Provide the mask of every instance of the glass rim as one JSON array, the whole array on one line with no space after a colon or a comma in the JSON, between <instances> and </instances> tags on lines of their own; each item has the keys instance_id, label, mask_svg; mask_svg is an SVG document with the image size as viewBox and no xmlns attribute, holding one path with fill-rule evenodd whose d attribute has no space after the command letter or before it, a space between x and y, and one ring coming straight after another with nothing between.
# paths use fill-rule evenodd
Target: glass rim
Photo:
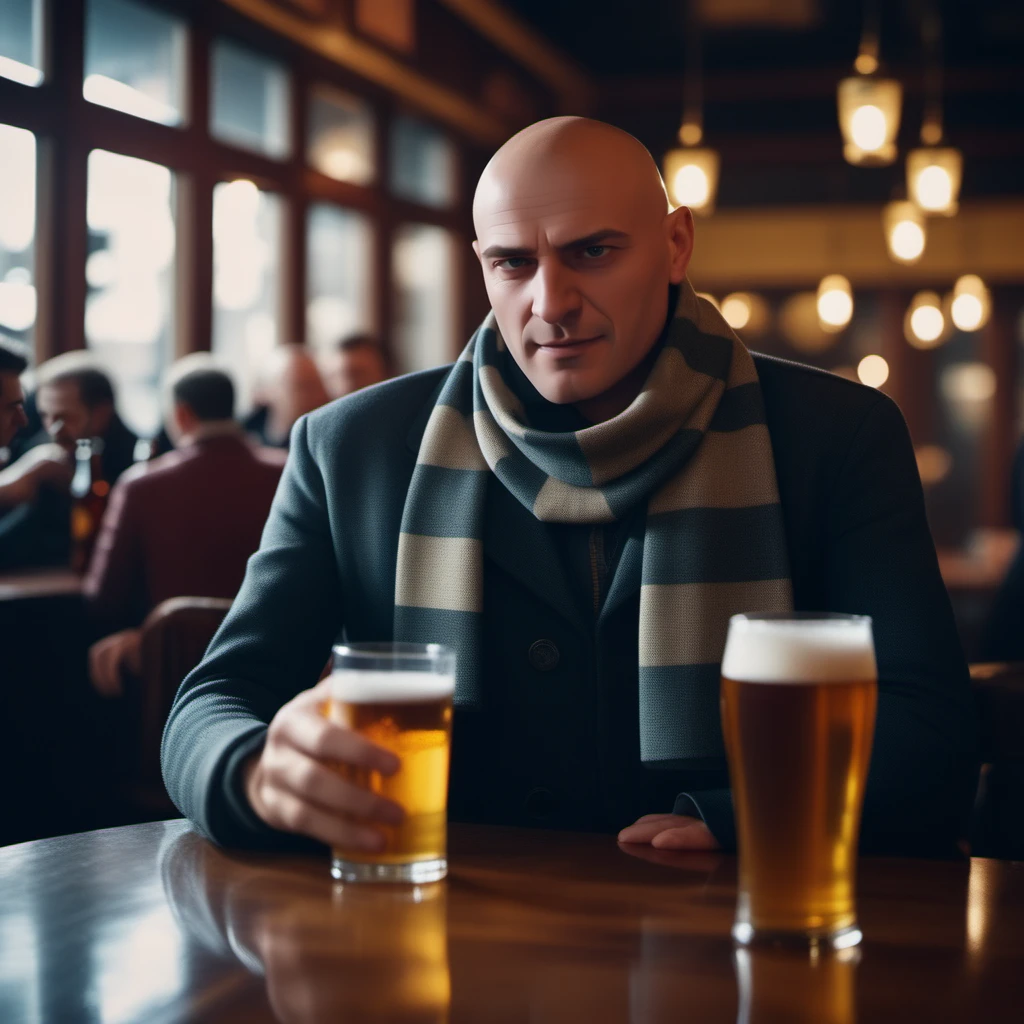
<instances>
[{"instance_id":1,"label":"glass rim","mask_svg":"<svg viewBox=\"0 0 1024 1024\"><path fill-rule=\"evenodd\" d=\"M420 643L379 641L380 642L349 642L332 645L332 655L344 657L384 657L416 659L426 659L442 657L448 655L454 656L456 652L452 647L435 643L422 644Z\"/></svg>"},{"instance_id":2,"label":"glass rim","mask_svg":"<svg viewBox=\"0 0 1024 1024\"><path fill-rule=\"evenodd\" d=\"M866 624L871 625L873 621L871 615L834 612L766 612L762 613L737 613L730 616L730 626L733 622L804 623L811 623L816 622L829 623Z\"/></svg>"}]
</instances>

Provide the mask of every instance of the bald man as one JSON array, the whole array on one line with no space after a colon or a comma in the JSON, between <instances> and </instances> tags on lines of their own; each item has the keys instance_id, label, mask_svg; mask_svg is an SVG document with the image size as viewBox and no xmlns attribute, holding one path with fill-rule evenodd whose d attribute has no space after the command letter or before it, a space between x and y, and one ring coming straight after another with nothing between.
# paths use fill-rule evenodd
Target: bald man
<instances>
[{"instance_id":1,"label":"bald man","mask_svg":"<svg viewBox=\"0 0 1024 1024\"><path fill-rule=\"evenodd\" d=\"M315 360L304 346L287 343L273 350L262 370L258 406L244 423L245 428L259 439L262 444L272 447L287 448L292 427L299 418L327 403L330 399Z\"/></svg>"},{"instance_id":2,"label":"bald man","mask_svg":"<svg viewBox=\"0 0 1024 1024\"><path fill-rule=\"evenodd\" d=\"M862 832L866 849L948 855L962 833L976 778L973 717L966 670L927 527L911 444L897 408L879 392L812 369L749 353L709 304L697 299L686 277L694 240L690 211L670 208L657 167L637 140L607 125L575 117L535 124L510 140L487 165L474 198L475 243L492 310L454 365L389 381L300 419L262 543L223 629L178 694L164 735L163 762L169 793L206 834L223 844L288 846L302 837L355 850L381 850L383 826L402 821L404 808L341 778L331 766L341 762L390 775L399 767L395 755L318 714L328 690L316 680L335 640L443 642L459 653L449 813L458 820L609 832L630 848L731 849L736 837L718 713L719 665L729 613L752 610L856 612L873 615L880 676L878 722Z\"/></svg>"}]
</instances>

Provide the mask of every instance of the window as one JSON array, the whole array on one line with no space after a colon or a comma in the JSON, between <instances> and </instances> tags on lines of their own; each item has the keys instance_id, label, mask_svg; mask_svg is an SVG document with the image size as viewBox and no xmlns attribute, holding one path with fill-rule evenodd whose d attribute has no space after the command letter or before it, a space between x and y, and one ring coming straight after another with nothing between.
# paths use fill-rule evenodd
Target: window
<instances>
[{"instance_id":1,"label":"window","mask_svg":"<svg viewBox=\"0 0 1024 1024\"><path fill-rule=\"evenodd\" d=\"M0 317L0 329L31 345L36 317L37 301L34 280L33 254L35 230L36 184L36 145L34 135L29 131L0 124L0 198Z\"/></svg>"},{"instance_id":2,"label":"window","mask_svg":"<svg viewBox=\"0 0 1024 1024\"><path fill-rule=\"evenodd\" d=\"M373 248L371 224L364 215L327 204L316 204L309 209L307 229L307 296L306 315L307 341L315 349L326 349L345 335L370 331L373 325L373 288L372 284Z\"/></svg>"},{"instance_id":3,"label":"window","mask_svg":"<svg viewBox=\"0 0 1024 1024\"><path fill-rule=\"evenodd\" d=\"M375 175L374 158L374 133L372 113L368 105L358 98L324 86L317 86L311 93L309 112L309 139L307 159L312 167L333 179L366 186L371 183Z\"/></svg>"},{"instance_id":4,"label":"window","mask_svg":"<svg viewBox=\"0 0 1024 1024\"><path fill-rule=\"evenodd\" d=\"M412 224L401 226L396 233L393 254L393 270L395 294L394 350L400 373L409 372L443 364L454 358L458 341L455 336L454 315L454 243L450 232L436 226Z\"/></svg>"},{"instance_id":5,"label":"window","mask_svg":"<svg viewBox=\"0 0 1024 1024\"><path fill-rule=\"evenodd\" d=\"M27 86L39 86L43 80L41 16L41 0L4 0L0 5L0 75Z\"/></svg>"},{"instance_id":6,"label":"window","mask_svg":"<svg viewBox=\"0 0 1024 1024\"><path fill-rule=\"evenodd\" d=\"M87 14L83 94L88 101L167 125L178 125L184 121L184 66L186 31L181 21L155 9L127 0L89 0Z\"/></svg>"},{"instance_id":7,"label":"window","mask_svg":"<svg viewBox=\"0 0 1024 1024\"><path fill-rule=\"evenodd\" d=\"M391 138L392 156L390 182L395 196L438 208L450 207L455 201L455 182L456 172L454 147L446 137L431 125L407 115L397 115L393 122Z\"/></svg>"},{"instance_id":8,"label":"window","mask_svg":"<svg viewBox=\"0 0 1024 1024\"><path fill-rule=\"evenodd\" d=\"M283 66L255 52L221 40L214 44L212 59L212 93L211 132L222 141L278 159L287 158L291 149L288 105L289 85L287 73Z\"/></svg>"},{"instance_id":9,"label":"window","mask_svg":"<svg viewBox=\"0 0 1024 1024\"><path fill-rule=\"evenodd\" d=\"M118 407L126 422L143 435L155 435L160 425L159 381L161 373L172 357L172 308L176 238L174 214L174 176L165 166L101 150L92 150L88 160L87 220L89 241L86 268L87 293L85 316L85 338L118 383Z\"/></svg>"},{"instance_id":10,"label":"window","mask_svg":"<svg viewBox=\"0 0 1024 1024\"><path fill-rule=\"evenodd\" d=\"M253 182L242 179L218 184L214 189L213 222L214 281L213 286L213 350L233 372L238 393L239 412L245 412L250 407L260 371L270 352L279 342L280 288L280 262L283 204L279 196L259 190Z\"/></svg>"}]
</instances>

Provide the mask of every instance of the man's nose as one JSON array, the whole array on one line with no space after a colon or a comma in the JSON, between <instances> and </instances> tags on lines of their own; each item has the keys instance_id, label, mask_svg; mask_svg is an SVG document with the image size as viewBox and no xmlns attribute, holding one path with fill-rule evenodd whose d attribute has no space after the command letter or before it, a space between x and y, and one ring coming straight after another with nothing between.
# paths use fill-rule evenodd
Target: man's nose
<instances>
[{"instance_id":1,"label":"man's nose","mask_svg":"<svg viewBox=\"0 0 1024 1024\"><path fill-rule=\"evenodd\" d=\"M533 280L534 287L532 311L534 315L549 324L559 324L580 310L581 298L572 273L569 269L556 263L547 263L539 266Z\"/></svg>"}]
</instances>

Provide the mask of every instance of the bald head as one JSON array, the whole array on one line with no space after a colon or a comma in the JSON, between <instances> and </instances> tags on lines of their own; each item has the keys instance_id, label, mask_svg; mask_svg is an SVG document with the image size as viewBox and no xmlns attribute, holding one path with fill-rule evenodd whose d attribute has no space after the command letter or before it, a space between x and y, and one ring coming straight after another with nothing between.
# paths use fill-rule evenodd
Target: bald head
<instances>
[{"instance_id":1,"label":"bald head","mask_svg":"<svg viewBox=\"0 0 1024 1024\"><path fill-rule=\"evenodd\" d=\"M264 372L265 379L262 391L270 411L268 433L273 439L286 438L292 426L298 418L326 403L329 399L316 363L311 354L302 345L286 344L275 348L268 359Z\"/></svg>"},{"instance_id":2,"label":"bald head","mask_svg":"<svg viewBox=\"0 0 1024 1024\"><path fill-rule=\"evenodd\" d=\"M641 216L662 219L669 210L667 193L657 165L648 150L633 136L607 123L581 117L567 116L547 119L529 126L512 137L492 157L481 176L474 196L473 215L478 235L482 224L501 216L514 203L535 201L557 204L559 198L584 197L607 204L623 200Z\"/></svg>"},{"instance_id":3,"label":"bald head","mask_svg":"<svg viewBox=\"0 0 1024 1024\"><path fill-rule=\"evenodd\" d=\"M641 364L659 336L667 318L669 286L684 279L692 245L692 218L684 207L672 212L658 167L648 151L634 137L608 124L578 117L558 117L536 123L513 136L492 158L481 176L474 198L475 250L481 263L488 294L500 327L513 357L543 396L556 403L585 403L616 387Z\"/></svg>"}]
</instances>

